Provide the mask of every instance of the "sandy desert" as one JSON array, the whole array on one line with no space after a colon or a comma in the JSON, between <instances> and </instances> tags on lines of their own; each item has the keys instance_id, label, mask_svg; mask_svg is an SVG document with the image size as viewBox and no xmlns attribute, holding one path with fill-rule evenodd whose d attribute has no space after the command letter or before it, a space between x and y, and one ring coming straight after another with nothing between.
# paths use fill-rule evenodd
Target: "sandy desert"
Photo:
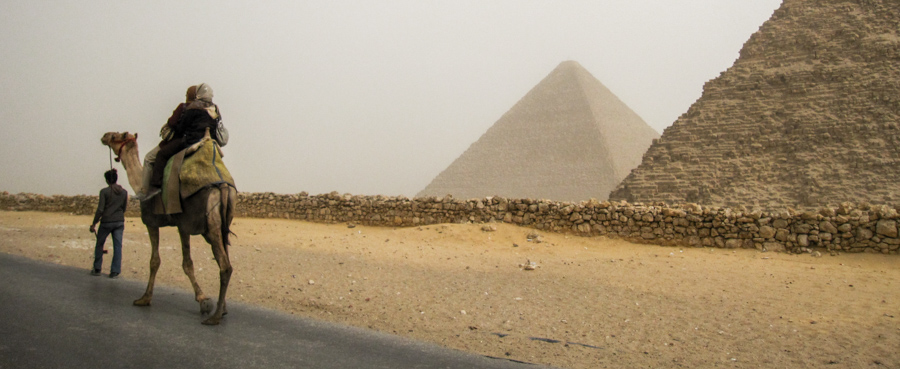
<instances>
[{"instance_id":1,"label":"sandy desert","mask_svg":"<svg viewBox=\"0 0 900 369\"><path fill-rule=\"evenodd\" d=\"M535 231L509 225L451 224L404 228L377 228L344 224L319 224L286 220L236 218L232 227L236 235L230 250L235 269L227 298L303 316L396 334L478 354L564 368L634 368L638 367L733 368L900 368L900 259L896 256L868 254L792 255L742 249L678 248L641 245L600 237L588 238ZM87 230L92 217L57 213L1 211L0 216L0 251L59 264L84 268L88 279L95 236ZM125 279L147 280L150 244L139 218L126 219L123 273ZM181 268L181 252L176 231L172 228L161 230L162 265L157 283L187 290L191 287ZM209 248L200 237L192 237L192 249L198 277L208 296L217 294L218 274ZM233 311L225 320L241 319L239 311ZM103 262L107 274L111 256Z\"/></svg>"}]
</instances>

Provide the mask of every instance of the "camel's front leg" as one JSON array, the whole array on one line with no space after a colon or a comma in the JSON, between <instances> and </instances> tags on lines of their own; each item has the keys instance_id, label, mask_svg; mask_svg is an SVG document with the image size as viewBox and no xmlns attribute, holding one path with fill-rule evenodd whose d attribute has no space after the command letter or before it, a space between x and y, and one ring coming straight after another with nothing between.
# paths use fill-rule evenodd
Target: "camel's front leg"
<instances>
[{"instance_id":1,"label":"camel's front leg","mask_svg":"<svg viewBox=\"0 0 900 369\"><path fill-rule=\"evenodd\" d=\"M223 317L227 313L226 306L226 294L232 272L233 271L228 254L218 230L210 232L204 236L210 244L219 268L220 278L220 287L216 310L211 317L201 323L207 325L216 325L220 323Z\"/></svg>"},{"instance_id":2,"label":"camel's front leg","mask_svg":"<svg viewBox=\"0 0 900 369\"><path fill-rule=\"evenodd\" d=\"M212 305L209 298L205 296L195 277L193 262L190 251L190 234L179 229L179 234L181 239L183 258L183 271L188 277L191 283L195 293L195 300L200 303L200 311L202 315L209 314L212 310Z\"/></svg>"},{"instance_id":3,"label":"camel's front leg","mask_svg":"<svg viewBox=\"0 0 900 369\"><path fill-rule=\"evenodd\" d=\"M144 294L141 298L134 301L133 304L137 306L149 306L151 303L156 275L161 263L159 252L159 228L150 226L148 224L147 228L151 246L150 273L148 283Z\"/></svg>"}]
</instances>

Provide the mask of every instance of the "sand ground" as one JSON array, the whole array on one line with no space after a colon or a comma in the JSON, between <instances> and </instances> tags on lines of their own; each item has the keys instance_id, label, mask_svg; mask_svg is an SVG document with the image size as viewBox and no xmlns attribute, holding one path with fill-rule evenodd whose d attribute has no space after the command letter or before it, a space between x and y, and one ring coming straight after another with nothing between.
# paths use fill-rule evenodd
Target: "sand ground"
<instances>
[{"instance_id":1,"label":"sand ground","mask_svg":"<svg viewBox=\"0 0 900 369\"><path fill-rule=\"evenodd\" d=\"M527 240L532 230L498 223L495 231L484 232L481 225L437 225L408 228L376 228L343 224L327 225L295 221L237 218L231 256L235 269L228 298L304 316L388 332L479 354L567 368L710 367L745 368L900 368L900 257L854 253L835 256L789 255L754 251L646 246L616 240L541 233L540 243ZM0 212L0 252L84 268L87 279L95 237L87 229L92 217L40 212ZM147 279L150 248L146 231L138 218L126 219L123 277L138 280ZM170 227L161 232L162 266L156 283L190 290L190 285L181 268L181 252L176 231ZM218 293L218 272L209 248L199 236L192 238L193 256L200 283L212 297ZM534 271L520 267L530 260L538 265ZM104 273L108 272L110 257L104 259ZM225 319L241 319L234 312Z\"/></svg>"}]
</instances>

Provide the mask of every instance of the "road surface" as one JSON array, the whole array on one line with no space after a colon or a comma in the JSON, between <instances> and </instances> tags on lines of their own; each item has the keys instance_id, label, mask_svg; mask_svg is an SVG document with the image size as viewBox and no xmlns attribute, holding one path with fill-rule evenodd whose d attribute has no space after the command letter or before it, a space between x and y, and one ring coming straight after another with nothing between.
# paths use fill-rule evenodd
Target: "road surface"
<instances>
[{"instance_id":1,"label":"road surface","mask_svg":"<svg viewBox=\"0 0 900 369\"><path fill-rule=\"evenodd\" d=\"M505 369L544 368L536 365L474 355L386 334L303 318L235 302L229 302L229 314L220 326L204 326L192 293L157 285L152 307L134 307L131 302L144 292L145 282L90 276L87 270L58 265L0 253L0 368L267 368L488 368Z\"/></svg>"}]
</instances>

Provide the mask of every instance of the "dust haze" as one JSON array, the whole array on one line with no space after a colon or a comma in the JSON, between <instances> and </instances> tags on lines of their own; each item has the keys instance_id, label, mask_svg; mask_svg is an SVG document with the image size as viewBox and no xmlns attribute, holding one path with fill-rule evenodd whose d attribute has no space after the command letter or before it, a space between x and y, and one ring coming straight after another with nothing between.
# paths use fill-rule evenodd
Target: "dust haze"
<instances>
[{"instance_id":1,"label":"dust haze","mask_svg":"<svg viewBox=\"0 0 900 369\"><path fill-rule=\"evenodd\" d=\"M6 138L0 148L0 191L67 195L94 194L105 184L101 175L110 165L110 153L98 140L107 131L138 132L142 155L158 142L158 130L183 96L187 85L210 83L232 137L224 157L242 192L313 193L331 192L414 196L557 65L566 59L578 62L660 133L700 96L703 84L731 66L743 44L781 3L777 0L742 2L724 0L660 1L467 1L442 3L403 1L385 3L200 1L47 3L12 0L0 3L0 85L0 120Z\"/></svg>"}]
</instances>

